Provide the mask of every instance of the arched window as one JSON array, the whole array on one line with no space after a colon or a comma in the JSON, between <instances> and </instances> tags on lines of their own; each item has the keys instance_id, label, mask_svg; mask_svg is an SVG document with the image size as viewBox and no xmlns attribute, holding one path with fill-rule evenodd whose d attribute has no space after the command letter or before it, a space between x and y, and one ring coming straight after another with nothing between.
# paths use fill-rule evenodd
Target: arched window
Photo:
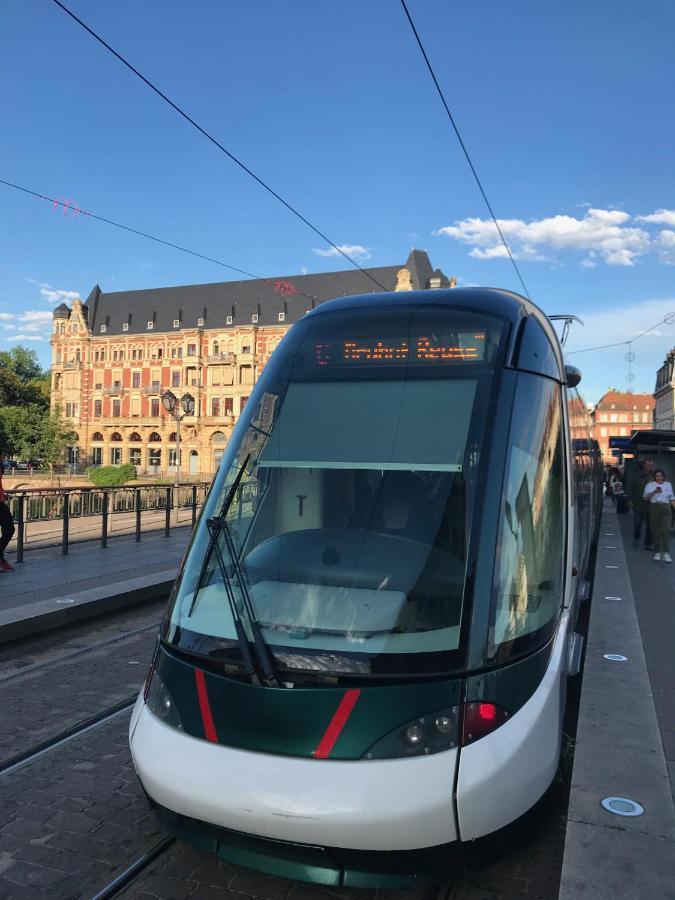
<instances>
[{"instance_id":1,"label":"arched window","mask_svg":"<svg viewBox=\"0 0 675 900\"><path fill-rule=\"evenodd\" d=\"M227 441L226 435L221 431L217 431L213 433L213 434L211 439L213 443L226 443Z\"/></svg>"},{"instance_id":2,"label":"arched window","mask_svg":"<svg viewBox=\"0 0 675 900\"><path fill-rule=\"evenodd\" d=\"M156 432L152 432L148 438L149 442L161 442L162 439L160 434Z\"/></svg>"},{"instance_id":3,"label":"arched window","mask_svg":"<svg viewBox=\"0 0 675 900\"><path fill-rule=\"evenodd\" d=\"M94 432L91 439L93 441L103 441L104 439L102 433L98 432Z\"/></svg>"},{"instance_id":4,"label":"arched window","mask_svg":"<svg viewBox=\"0 0 675 900\"><path fill-rule=\"evenodd\" d=\"M213 342L212 354L216 357L219 353L219 345L218 341Z\"/></svg>"},{"instance_id":5,"label":"arched window","mask_svg":"<svg viewBox=\"0 0 675 900\"><path fill-rule=\"evenodd\" d=\"M122 440L122 435L118 432L113 432L110 436L110 440L116 442L121 442Z\"/></svg>"},{"instance_id":6,"label":"arched window","mask_svg":"<svg viewBox=\"0 0 675 900\"><path fill-rule=\"evenodd\" d=\"M132 432L129 436L128 440L131 442L140 442L141 440L141 435L137 432Z\"/></svg>"},{"instance_id":7,"label":"arched window","mask_svg":"<svg viewBox=\"0 0 675 900\"><path fill-rule=\"evenodd\" d=\"M177 432L171 432L169 435L169 441L175 443L177 440Z\"/></svg>"}]
</instances>

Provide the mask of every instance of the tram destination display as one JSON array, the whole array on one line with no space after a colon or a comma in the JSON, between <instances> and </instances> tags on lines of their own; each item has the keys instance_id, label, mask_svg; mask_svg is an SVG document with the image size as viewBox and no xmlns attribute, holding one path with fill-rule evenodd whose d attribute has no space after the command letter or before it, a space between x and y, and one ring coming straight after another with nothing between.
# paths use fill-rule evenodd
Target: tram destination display
<instances>
[{"instance_id":1,"label":"tram destination display","mask_svg":"<svg viewBox=\"0 0 675 900\"><path fill-rule=\"evenodd\" d=\"M315 344L315 362L318 367L348 367L356 365L417 364L438 364L480 362L486 361L486 334L483 330L440 335L436 334L422 335L412 338L347 338L336 340L324 340Z\"/></svg>"}]
</instances>

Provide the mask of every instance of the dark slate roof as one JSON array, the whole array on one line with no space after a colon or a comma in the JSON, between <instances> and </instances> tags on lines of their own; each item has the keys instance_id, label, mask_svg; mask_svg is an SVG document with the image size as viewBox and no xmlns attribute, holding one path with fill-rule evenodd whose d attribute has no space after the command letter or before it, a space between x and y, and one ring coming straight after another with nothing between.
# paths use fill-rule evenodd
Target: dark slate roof
<instances>
[{"instance_id":1,"label":"dark slate roof","mask_svg":"<svg viewBox=\"0 0 675 900\"><path fill-rule=\"evenodd\" d=\"M203 318L205 329L226 328L226 316L232 316L231 328L250 325L254 314L258 315L258 325L279 325L279 312L285 312L284 324L292 323L302 318L309 309L327 300L339 297L395 289L398 271L404 267L410 269L414 289L425 289L433 271L426 252L413 250L404 264L366 269L380 285L374 282L362 271L355 269L345 271L247 280L110 293L104 293L97 284L86 300L89 310L89 325L94 335L99 335L101 325L106 325L105 335L163 333L198 328L198 319ZM174 320L180 320L180 327L173 327ZM146 327L151 320L154 324L153 330ZM124 333L122 327L125 322L129 326Z\"/></svg>"},{"instance_id":2,"label":"dark slate roof","mask_svg":"<svg viewBox=\"0 0 675 900\"><path fill-rule=\"evenodd\" d=\"M53 318L68 318L70 315L70 310L66 303L62 303L53 309Z\"/></svg>"}]
</instances>

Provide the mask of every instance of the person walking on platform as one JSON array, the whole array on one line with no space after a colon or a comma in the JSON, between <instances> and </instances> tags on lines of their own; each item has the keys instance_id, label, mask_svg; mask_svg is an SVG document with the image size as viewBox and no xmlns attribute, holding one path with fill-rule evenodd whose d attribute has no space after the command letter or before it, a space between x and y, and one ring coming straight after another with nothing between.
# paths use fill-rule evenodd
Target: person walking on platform
<instances>
[{"instance_id":1,"label":"person walking on platform","mask_svg":"<svg viewBox=\"0 0 675 900\"><path fill-rule=\"evenodd\" d=\"M654 550L648 512L648 505L644 497L645 486L653 479L654 462L649 458L639 464L639 468L630 476L628 487L629 500L633 513L633 544L638 547L641 536L643 522L645 526L645 550Z\"/></svg>"},{"instance_id":2,"label":"person walking on platform","mask_svg":"<svg viewBox=\"0 0 675 900\"><path fill-rule=\"evenodd\" d=\"M6 495L2 483L2 478L4 474L4 466L2 458L0 456L0 572L13 572L14 568L5 560L4 553L6 548L14 534L15 528L12 514L6 502Z\"/></svg>"},{"instance_id":3,"label":"person walking on platform","mask_svg":"<svg viewBox=\"0 0 675 900\"><path fill-rule=\"evenodd\" d=\"M675 497L671 483L667 481L664 470L657 469L654 473L654 480L647 483L644 489L644 497L648 504L648 511L655 550L654 560L671 563L672 559L669 553L669 539L671 515L671 507L675 505Z\"/></svg>"}]
</instances>

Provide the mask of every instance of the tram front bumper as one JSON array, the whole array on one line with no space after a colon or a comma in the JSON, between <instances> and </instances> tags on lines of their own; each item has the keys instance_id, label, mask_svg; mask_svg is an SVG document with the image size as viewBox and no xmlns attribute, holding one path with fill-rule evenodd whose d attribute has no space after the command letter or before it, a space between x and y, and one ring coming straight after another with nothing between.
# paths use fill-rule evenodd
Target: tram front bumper
<instances>
[{"instance_id":1,"label":"tram front bumper","mask_svg":"<svg viewBox=\"0 0 675 900\"><path fill-rule=\"evenodd\" d=\"M385 852L415 850L446 845L458 839L452 798L458 751L450 750L428 756L394 760L348 761L316 760L250 752L212 743L187 735L160 722L140 700L132 717L131 750L135 768L148 795L159 806L182 817L259 838L332 848Z\"/></svg>"}]
</instances>

